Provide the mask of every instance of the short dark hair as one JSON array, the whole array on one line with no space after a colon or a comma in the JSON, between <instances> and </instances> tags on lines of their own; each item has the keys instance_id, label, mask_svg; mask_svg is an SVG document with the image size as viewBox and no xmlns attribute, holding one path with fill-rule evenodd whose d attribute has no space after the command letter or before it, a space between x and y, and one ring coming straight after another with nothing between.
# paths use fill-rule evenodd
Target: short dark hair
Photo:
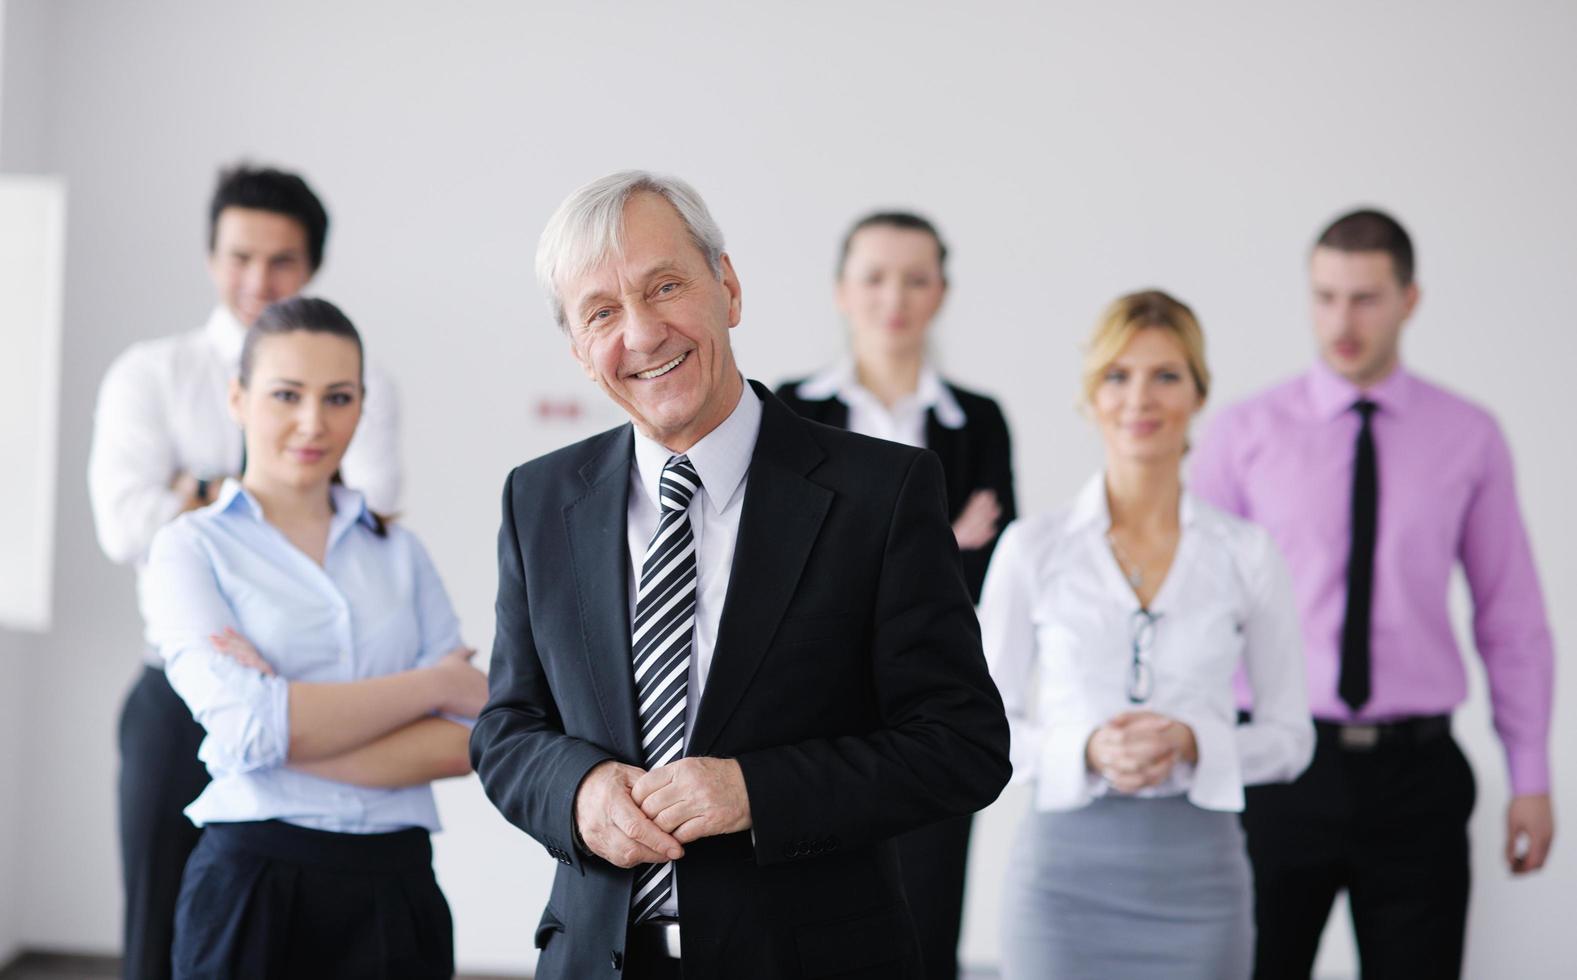
<instances>
[{"instance_id":1,"label":"short dark hair","mask_svg":"<svg viewBox=\"0 0 1577 980\"><path fill-rule=\"evenodd\" d=\"M854 236L860 231L870 227L889 227L923 232L933 238L937 246L939 267L941 271L942 280L946 282L946 261L948 250L935 225L924 217L911 212L895 211L881 211L872 213L862 218L851 227L844 237L836 269L836 276L841 279L849 254Z\"/></svg>"},{"instance_id":2,"label":"short dark hair","mask_svg":"<svg viewBox=\"0 0 1577 980\"><path fill-rule=\"evenodd\" d=\"M221 171L209 207L209 252L214 250L220 214L227 208L236 207L274 212L296 220L306 233L311 267L314 272L321 266L330 218L321 201L299 175L271 168L258 168L242 163Z\"/></svg>"},{"instance_id":3,"label":"short dark hair","mask_svg":"<svg viewBox=\"0 0 1577 980\"><path fill-rule=\"evenodd\" d=\"M1384 252L1391 257L1397 279L1404 288L1413 284L1415 272L1415 257L1411 238L1400 222L1385 212L1375 209L1358 209L1343 215L1328 225L1316 241L1316 248L1324 247L1344 252Z\"/></svg>"}]
</instances>

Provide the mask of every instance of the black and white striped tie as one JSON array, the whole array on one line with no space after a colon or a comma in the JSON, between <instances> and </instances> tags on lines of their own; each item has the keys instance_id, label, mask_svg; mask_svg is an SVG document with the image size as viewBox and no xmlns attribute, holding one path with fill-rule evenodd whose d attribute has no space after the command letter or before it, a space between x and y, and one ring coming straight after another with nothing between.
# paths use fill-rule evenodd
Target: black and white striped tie
<instances>
[{"instance_id":1,"label":"black and white striped tie","mask_svg":"<svg viewBox=\"0 0 1577 980\"><path fill-rule=\"evenodd\" d=\"M669 458L660 481L661 518L643 559L633 623L632 646L634 679L645 761L648 770L675 761L683 750L687 703L687 689L695 618L697 577L694 536L686 510L701 484L697 471L684 455ZM632 922L639 923L652 916L673 892L673 864L668 863L641 865L636 877L636 889L632 904Z\"/></svg>"}]
</instances>

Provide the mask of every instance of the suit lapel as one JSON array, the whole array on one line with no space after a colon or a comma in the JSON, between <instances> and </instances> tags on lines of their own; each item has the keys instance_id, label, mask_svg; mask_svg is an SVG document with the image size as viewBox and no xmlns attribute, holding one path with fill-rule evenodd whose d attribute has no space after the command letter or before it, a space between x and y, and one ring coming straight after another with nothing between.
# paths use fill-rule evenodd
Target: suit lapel
<instances>
[{"instance_id":1,"label":"suit lapel","mask_svg":"<svg viewBox=\"0 0 1577 980\"><path fill-rule=\"evenodd\" d=\"M579 471L589 489L564 509L564 516L569 545L569 558L576 589L586 664L614 747L626 763L640 764L641 750L634 700L629 623L627 514L633 439L632 430L627 426L615 432L602 450Z\"/></svg>"},{"instance_id":2,"label":"suit lapel","mask_svg":"<svg viewBox=\"0 0 1577 980\"><path fill-rule=\"evenodd\" d=\"M687 755L705 755L718 737L755 674L795 590L833 498L833 492L805 478L824 456L799 419L762 387L756 386L764 404L761 427L748 473L746 491L730 577L713 658Z\"/></svg>"}]
</instances>

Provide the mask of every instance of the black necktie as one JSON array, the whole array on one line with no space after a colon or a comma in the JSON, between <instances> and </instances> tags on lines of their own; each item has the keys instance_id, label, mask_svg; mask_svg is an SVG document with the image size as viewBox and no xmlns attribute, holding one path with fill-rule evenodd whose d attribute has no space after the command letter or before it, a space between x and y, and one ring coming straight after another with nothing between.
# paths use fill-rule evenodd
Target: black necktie
<instances>
[{"instance_id":1,"label":"black necktie","mask_svg":"<svg viewBox=\"0 0 1577 980\"><path fill-rule=\"evenodd\" d=\"M1355 450L1351 514L1351 541L1347 578L1347 601L1341 641L1341 662L1338 689L1341 698L1356 714L1371 697L1371 619L1379 489L1376 453L1371 424L1377 404L1361 398L1353 407L1361 419Z\"/></svg>"}]
</instances>

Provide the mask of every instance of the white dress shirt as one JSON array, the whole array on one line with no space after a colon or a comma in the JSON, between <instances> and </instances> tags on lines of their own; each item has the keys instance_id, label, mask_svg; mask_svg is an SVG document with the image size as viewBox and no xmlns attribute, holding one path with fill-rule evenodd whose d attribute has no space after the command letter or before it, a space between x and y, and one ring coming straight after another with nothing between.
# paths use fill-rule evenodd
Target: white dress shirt
<instances>
[{"instance_id":1,"label":"white dress shirt","mask_svg":"<svg viewBox=\"0 0 1577 980\"><path fill-rule=\"evenodd\" d=\"M1141 608L1106 539L1111 525L1103 474L1095 475L1067 510L1014 522L1002 535L984 586L980 611L984 649L1011 723L1014 781L1034 781L1037 810L1073 810L1112 790L1086 767L1085 751L1089 737L1101 724L1128 710L1149 710L1180 720L1193 730L1198 748L1197 765L1179 763L1165 783L1139 792L1140 796L1186 795L1205 810L1241 811L1244 785L1293 780L1309 764L1315 744L1305 685L1299 624L1288 570L1265 530L1218 510L1184 490L1180 508L1180 538L1170 570L1148 611L1156 617L1149 655L1153 680L1149 699L1140 705L1129 702L1135 615ZM1241 666L1253 693L1253 722L1238 725L1233 679Z\"/></svg>"},{"instance_id":2,"label":"white dress shirt","mask_svg":"<svg viewBox=\"0 0 1577 980\"><path fill-rule=\"evenodd\" d=\"M228 383L237 374L245 329L224 306L219 306L200 330L133 344L112 363L100 387L88 468L90 498L100 545L111 561L138 565L139 596L143 590L141 568L154 534L181 511L184 500L170 485L178 473L185 472L204 479L238 475L243 455L242 433L228 412ZM346 484L362 492L372 510L391 515L399 510L400 480L398 397L393 383L370 362L364 366L366 393L364 413L340 468Z\"/></svg>"},{"instance_id":3,"label":"white dress shirt","mask_svg":"<svg viewBox=\"0 0 1577 980\"><path fill-rule=\"evenodd\" d=\"M729 417L684 453L699 474L702 487L692 498L687 512L695 541L697 579L695 625L687 689L685 735L686 743L692 733L714 653L720 620L727 592L745 494L746 477L758 435L762 412L761 400L747 382L739 401ZM627 516L627 539L630 555L629 576L630 618L634 619L638 577L645 554L660 520L659 487L663 468L675 453L635 429L634 450ZM677 916L678 884L676 879L669 900L660 908L664 915Z\"/></svg>"},{"instance_id":4,"label":"white dress shirt","mask_svg":"<svg viewBox=\"0 0 1577 980\"><path fill-rule=\"evenodd\" d=\"M257 501L232 479L214 504L181 516L156 532L145 571L144 615L148 641L165 658L168 680L207 732L198 755L214 779L185 811L194 824L277 819L310 828L345 833L378 833L413 827L439 829L430 785L368 789L288 769L290 681L346 683L432 665L461 644L459 622L429 556L414 535L396 523L379 536L361 495L343 486L332 487L334 508L323 566L319 566L265 519ZM271 677L216 652L208 638L228 626L245 636L278 673Z\"/></svg>"},{"instance_id":5,"label":"white dress shirt","mask_svg":"<svg viewBox=\"0 0 1577 980\"><path fill-rule=\"evenodd\" d=\"M848 431L924 449L926 445L926 418L929 411L934 410L940 424L949 429L961 429L967 420L965 414L950 391L929 363L922 366L915 392L889 407L860 383L853 360L847 359L800 384L795 391L801 399L820 401L835 397L849 407Z\"/></svg>"}]
</instances>

